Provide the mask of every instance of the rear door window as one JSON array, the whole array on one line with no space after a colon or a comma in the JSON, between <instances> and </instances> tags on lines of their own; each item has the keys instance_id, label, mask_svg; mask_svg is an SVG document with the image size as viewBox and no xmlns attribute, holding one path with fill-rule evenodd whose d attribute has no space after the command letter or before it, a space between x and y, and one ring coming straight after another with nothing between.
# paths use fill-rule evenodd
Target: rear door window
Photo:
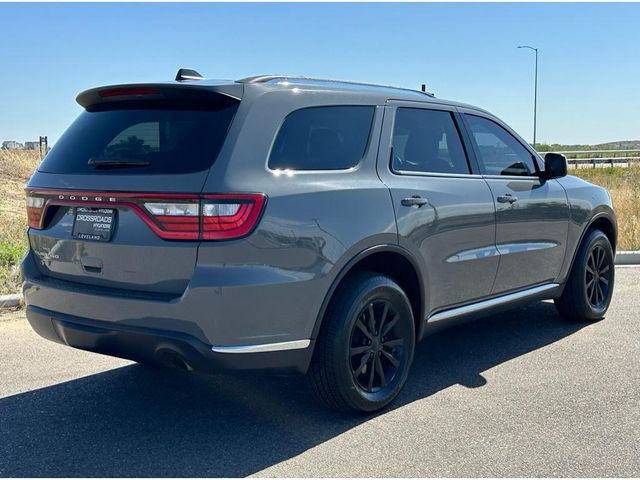
<instances>
[{"instance_id":1,"label":"rear door window","mask_svg":"<svg viewBox=\"0 0 640 480\"><path fill-rule=\"evenodd\" d=\"M111 174L168 174L191 173L208 169L213 163L223 143L237 106L227 104L219 109L203 110L186 110L155 108L144 108L90 111L83 112L58 141L44 159L39 168L43 172L66 174L106 173Z\"/></svg>"},{"instance_id":2,"label":"rear door window","mask_svg":"<svg viewBox=\"0 0 640 480\"><path fill-rule=\"evenodd\" d=\"M287 116L276 137L268 162L269 169L310 170L331 170L352 168L360 162L364 155L370 134L374 112L374 106L331 106L305 108L293 112Z\"/></svg>"},{"instance_id":3,"label":"rear door window","mask_svg":"<svg viewBox=\"0 0 640 480\"><path fill-rule=\"evenodd\" d=\"M469 174L470 170L466 155L452 113L447 111L412 108L398 108L396 114L394 125L392 159L391 167L394 172L405 173L428 173Z\"/></svg>"}]
</instances>

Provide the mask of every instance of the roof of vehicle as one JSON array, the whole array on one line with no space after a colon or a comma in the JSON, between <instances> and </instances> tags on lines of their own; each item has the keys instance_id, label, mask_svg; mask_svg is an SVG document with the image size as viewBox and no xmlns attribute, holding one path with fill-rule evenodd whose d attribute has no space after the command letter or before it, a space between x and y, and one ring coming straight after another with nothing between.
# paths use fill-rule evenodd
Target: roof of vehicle
<instances>
[{"instance_id":1,"label":"roof of vehicle","mask_svg":"<svg viewBox=\"0 0 640 480\"><path fill-rule=\"evenodd\" d=\"M258 75L237 80L209 79L198 77L184 77L178 80L143 85L175 91L176 88L185 87L198 91L209 90L240 100L243 96L242 87L258 86L262 88L307 90L316 92L320 91L347 93L351 93L369 98L373 101L383 103L388 100L413 101L450 105L482 110L472 105L436 98L433 93L401 87L356 81L284 75ZM77 99L82 106L100 101L100 92L106 88L111 89L116 89L139 86L143 84L130 84L93 88L82 92ZM196 71L188 70L194 74L199 75Z\"/></svg>"}]
</instances>

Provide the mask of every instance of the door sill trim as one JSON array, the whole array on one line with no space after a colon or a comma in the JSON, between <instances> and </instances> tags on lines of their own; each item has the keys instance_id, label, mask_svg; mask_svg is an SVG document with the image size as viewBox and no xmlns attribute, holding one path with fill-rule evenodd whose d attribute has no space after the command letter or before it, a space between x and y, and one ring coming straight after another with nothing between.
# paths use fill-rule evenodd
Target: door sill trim
<instances>
[{"instance_id":1,"label":"door sill trim","mask_svg":"<svg viewBox=\"0 0 640 480\"><path fill-rule=\"evenodd\" d=\"M427 322L429 324L441 321L477 313L497 307L520 301L537 298L544 298L544 294L552 291L561 286L557 283L550 283L500 296L470 304L438 312L428 317Z\"/></svg>"}]
</instances>

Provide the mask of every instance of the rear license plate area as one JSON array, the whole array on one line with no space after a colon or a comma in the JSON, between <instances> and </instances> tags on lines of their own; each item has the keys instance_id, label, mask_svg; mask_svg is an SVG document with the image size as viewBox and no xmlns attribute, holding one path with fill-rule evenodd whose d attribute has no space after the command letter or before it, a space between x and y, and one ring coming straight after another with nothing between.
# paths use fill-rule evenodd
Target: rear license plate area
<instances>
[{"instance_id":1,"label":"rear license plate area","mask_svg":"<svg viewBox=\"0 0 640 480\"><path fill-rule=\"evenodd\" d=\"M72 236L79 239L86 240L103 241L108 242L112 237L116 221L116 209L77 207L74 211L74 222L72 232Z\"/></svg>"}]
</instances>

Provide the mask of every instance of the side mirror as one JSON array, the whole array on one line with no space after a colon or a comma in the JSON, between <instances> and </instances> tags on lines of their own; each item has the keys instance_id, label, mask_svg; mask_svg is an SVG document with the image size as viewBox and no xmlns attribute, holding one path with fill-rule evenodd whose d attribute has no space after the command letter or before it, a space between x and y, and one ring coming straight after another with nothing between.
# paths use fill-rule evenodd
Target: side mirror
<instances>
[{"instance_id":1,"label":"side mirror","mask_svg":"<svg viewBox=\"0 0 640 480\"><path fill-rule=\"evenodd\" d=\"M563 177L567 175L567 170L568 170L566 157L561 154L549 152L545 155L544 159L545 163L545 169L542 176L546 179L550 179Z\"/></svg>"}]
</instances>

